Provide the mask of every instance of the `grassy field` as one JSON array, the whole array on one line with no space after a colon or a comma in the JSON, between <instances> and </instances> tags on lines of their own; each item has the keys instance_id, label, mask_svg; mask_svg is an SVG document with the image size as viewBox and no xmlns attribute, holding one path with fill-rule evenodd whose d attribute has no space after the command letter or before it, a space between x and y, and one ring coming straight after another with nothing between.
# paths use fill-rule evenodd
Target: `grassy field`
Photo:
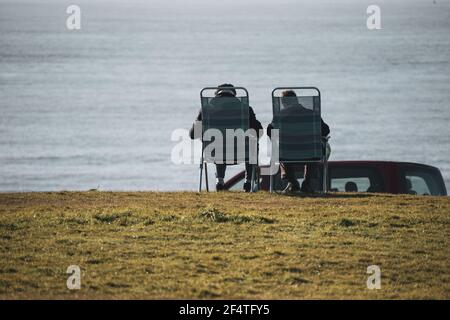
<instances>
[{"instance_id":1,"label":"grassy field","mask_svg":"<svg viewBox=\"0 0 450 320\"><path fill-rule=\"evenodd\" d=\"M0 194L0 299L29 298L95 299L114 298L121 299L188 298L313 299L348 298L352 299L419 298L450 299L450 197L333 194L326 197L304 197L270 194L262 192L255 194L231 193L171 193L141 192L117 193L93 191L89 192L33 193ZM81 290L68 290L66 269L69 265L79 265L81 269ZM381 269L381 290L368 290L366 286L368 265L378 265Z\"/></svg>"}]
</instances>

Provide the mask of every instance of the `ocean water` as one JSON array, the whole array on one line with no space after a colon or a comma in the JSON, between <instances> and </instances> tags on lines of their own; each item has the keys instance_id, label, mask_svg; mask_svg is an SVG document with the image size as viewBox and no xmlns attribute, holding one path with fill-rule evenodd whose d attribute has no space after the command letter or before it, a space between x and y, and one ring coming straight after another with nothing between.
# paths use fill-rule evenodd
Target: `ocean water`
<instances>
[{"instance_id":1,"label":"ocean water","mask_svg":"<svg viewBox=\"0 0 450 320\"><path fill-rule=\"evenodd\" d=\"M366 26L366 9L373 1L356 0L336 1L243 1L230 0L225 3L204 0L182 1L76 1L81 9L81 30L71 31L66 28L67 8L72 1L0 0L0 191L85 190L95 188L102 190L194 190L197 185L198 168L196 164L175 165L171 160L171 152L176 143L170 139L175 129L189 128L199 108L199 92L203 87L228 82L249 88L251 104L264 127L271 121L271 88L284 85L311 85L321 88L323 117L331 127L332 160L361 159L421 162L439 167L450 191L450 0L375 1L381 8L382 30L369 31ZM243 166L229 169L228 177Z\"/></svg>"}]
</instances>

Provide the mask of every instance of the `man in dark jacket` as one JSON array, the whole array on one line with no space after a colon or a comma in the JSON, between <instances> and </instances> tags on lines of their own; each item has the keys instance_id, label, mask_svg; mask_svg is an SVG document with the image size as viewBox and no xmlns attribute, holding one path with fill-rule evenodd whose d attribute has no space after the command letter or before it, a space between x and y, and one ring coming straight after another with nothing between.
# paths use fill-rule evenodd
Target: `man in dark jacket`
<instances>
[{"instance_id":1,"label":"man in dark jacket","mask_svg":"<svg viewBox=\"0 0 450 320\"><path fill-rule=\"evenodd\" d=\"M232 84L223 84L219 85L218 89L215 93L215 97L217 98L225 97L234 98L236 97L236 92ZM226 168L227 165L223 163L216 163L216 190L220 191L224 189L224 180ZM249 128L256 130L257 138L259 139L262 128L261 123L257 120L253 109L249 105ZM254 164L250 164L249 162L245 162L245 180L243 188L245 192L249 192L251 188L251 183L252 171ZM203 138L200 136L195 136L195 132L202 132L202 130L195 130L195 124L199 125L202 120L202 111L201 108L190 131L190 135L191 139ZM226 106L219 106L216 117L220 118L220 113L223 112L224 119L227 115L226 110ZM214 104L216 98L213 98L210 103ZM240 105L240 101L236 98L236 102ZM233 102L227 99L227 103L231 103Z\"/></svg>"},{"instance_id":2,"label":"man in dark jacket","mask_svg":"<svg viewBox=\"0 0 450 320\"><path fill-rule=\"evenodd\" d=\"M318 171L318 167L317 163L309 163L304 166L304 178L301 188L295 176L295 167L301 163L289 163L280 161L281 179L287 181L287 185L283 192L292 192L301 190L303 192L314 192L311 183L312 177L316 176ZM291 118L294 121L300 117L308 117L313 111L304 107L298 102L296 93L292 90L287 90L282 93L282 99L281 99L283 107L278 116L281 119L276 119L282 122L289 122ZM324 138L328 136L330 132L329 126L321 119L321 134ZM274 127L275 118L274 118L267 128L267 135L271 138L271 131Z\"/></svg>"}]
</instances>

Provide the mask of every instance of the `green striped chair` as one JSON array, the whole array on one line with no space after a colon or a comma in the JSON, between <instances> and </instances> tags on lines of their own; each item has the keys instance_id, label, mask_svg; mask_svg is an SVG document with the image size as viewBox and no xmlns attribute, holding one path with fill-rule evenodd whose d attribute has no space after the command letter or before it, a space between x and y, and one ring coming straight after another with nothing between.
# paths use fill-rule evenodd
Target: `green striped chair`
<instances>
[{"instance_id":1,"label":"green striped chair","mask_svg":"<svg viewBox=\"0 0 450 320\"><path fill-rule=\"evenodd\" d=\"M277 148L278 153L272 149L272 155L277 153L279 159L271 159L272 163L277 163L281 162L290 163L299 163L318 162L322 163L323 175L322 186L324 194L327 190L327 158L325 152L326 140L322 139L321 124L321 113L320 90L314 87L277 87L272 92L273 124L273 129L278 129L279 137L278 143L272 141L272 148ZM296 96L281 97L281 93L287 90L291 90L295 92ZM273 192L273 175L270 176L270 191Z\"/></svg>"},{"instance_id":2,"label":"green striped chair","mask_svg":"<svg viewBox=\"0 0 450 320\"><path fill-rule=\"evenodd\" d=\"M250 160L249 148L253 146L248 139L244 139L241 144L238 139L227 134L227 130L241 130L245 133L249 128L249 100L248 91L242 87L234 87L238 94L236 97L223 97L207 96L207 92L211 92L220 88L215 87L209 87L202 89L200 94L202 114L202 152L200 166L199 193L202 188L202 175L204 166L205 172L206 191L209 191L207 168L207 163L223 163L229 165L244 163ZM221 148L214 148L212 145L216 140L210 136L220 134L223 138ZM256 177L256 166L254 166L252 177L252 183L251 190L254 190L254 181Z\"/></svg>"}]
</instances>

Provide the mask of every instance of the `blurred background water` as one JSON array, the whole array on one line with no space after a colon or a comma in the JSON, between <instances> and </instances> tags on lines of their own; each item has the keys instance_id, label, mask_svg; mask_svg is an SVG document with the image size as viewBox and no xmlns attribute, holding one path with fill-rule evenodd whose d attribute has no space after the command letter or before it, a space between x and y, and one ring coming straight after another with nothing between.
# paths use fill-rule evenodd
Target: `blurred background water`
<instances>
[{"instance_id":1,"label":"blurred background water","mask_svg":"<svg viewBox=\"0 0 450 320\"><path fill-rule=\"evenodd\" d=\"M423 162L440 168L450 191L450 1L438 0L343 1L231 0L223 2L201 0L185 1L76 1L81 8L81 31L66 30L66 9L72 1L0 0L0 191L83 190L94 188L105 190L193 190L197 184L198 165L177 165L171 162L171 151L177 142L171 141L171 133L178 128L189 128L199 108L199 92L202 87L228 82L247 87L250 92L250 102L265 127L271 120L271 88L281 85L314 85L322 90L323 119L331 126L332 159L367 159ZM371 3L381 6L382 30L369 31L366 26L366 9ZM229 170L228 177L243 166Z\"/></svg>"}]
</instances>

